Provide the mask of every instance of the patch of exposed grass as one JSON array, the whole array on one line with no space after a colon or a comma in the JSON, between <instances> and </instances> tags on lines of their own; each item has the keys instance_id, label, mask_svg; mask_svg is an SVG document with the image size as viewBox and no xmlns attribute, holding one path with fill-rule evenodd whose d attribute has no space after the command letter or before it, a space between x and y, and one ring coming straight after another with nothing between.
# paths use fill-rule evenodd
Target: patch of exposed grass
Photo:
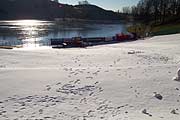
<instances>
[{"instance_id":1,"label":"patch of exposed grass","mask_svg":"<svg viewBox=\"0 0 180 120\"><path fill-rule=\"evenodd\" d=\"M154 36L163 35L173 34L180 33L180 23L175 23L173 24L157 25L155 26L151 25L152 26L148 25L141 24L135 25L128 27L128 31L130 32L134 32L136 33L141 37L145 37L148 32L148 35Z\"/></svg>"},{"instance_id":2,"label":"patch of exposed grass","mask_svg":"<svg viewBox=\"0 0 180 120\"><path fill-rule=\"evenodd\" d=\"M153 27L151 33L153 36L162 35L173 34L180 33L180 23L178 24L169 24L157 26Z\"/></svg>"}]
</instances>

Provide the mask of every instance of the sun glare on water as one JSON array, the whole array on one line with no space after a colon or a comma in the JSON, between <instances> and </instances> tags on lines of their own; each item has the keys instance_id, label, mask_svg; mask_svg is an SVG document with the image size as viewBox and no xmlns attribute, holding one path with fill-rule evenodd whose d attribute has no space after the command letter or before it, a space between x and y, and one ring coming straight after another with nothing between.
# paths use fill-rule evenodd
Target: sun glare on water
<instances>
[{"instance_id":1,"label":"sun glare on water","mask_svg":"<svg viewBox=\"0 0 180 120\"><path fill-rule=\"evenodd\" d=\"M13 22L16 24L14 25L27 26L34 26L43 25L43 24L42 20L40 23L38 20L20 20Z\"/></svg>"},{"instance_id":2,"label":"sun glare on water","mask_svg":"<svg viewBox=\"0 0 180 120\"><path fill-rule=\"evenodd\" d=\"M17 26L19 26L21 32L20 33L22 38L21 39L23 43L23 48L29 48L27 49L31 48L30 49L34 48L38 48L40 47L39 43L40 39L39 38L39 33L41 28L41 26L42 28L45 23L45 21L31 20L20 20L16 21L13 21L13 24Z\"/></svg>"}]
</instances>

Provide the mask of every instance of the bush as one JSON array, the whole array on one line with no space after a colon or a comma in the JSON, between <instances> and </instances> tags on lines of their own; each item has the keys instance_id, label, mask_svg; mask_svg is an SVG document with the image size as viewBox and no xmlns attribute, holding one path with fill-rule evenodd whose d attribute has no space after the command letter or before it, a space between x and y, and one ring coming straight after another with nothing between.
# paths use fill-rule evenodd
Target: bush
<instances>
[{"instance_id":1,"label":"bush","mask_svg":"<svg viewBox=\"0 0 180 120\"><path fill-rule=\"evenodd\" d=\"M129 27L128 28L128 32L135 33L136 33L139 38L149 37L148 36L150 35L151 31L151 26L150 25L140 24L135 24L137 25L133 25Z\"/></svg>"}]
</instances>

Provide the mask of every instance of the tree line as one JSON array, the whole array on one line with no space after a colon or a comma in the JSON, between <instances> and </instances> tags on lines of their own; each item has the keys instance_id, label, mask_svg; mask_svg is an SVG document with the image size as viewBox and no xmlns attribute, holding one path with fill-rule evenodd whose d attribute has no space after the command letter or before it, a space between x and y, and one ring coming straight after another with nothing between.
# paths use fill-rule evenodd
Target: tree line
<instances>
[{"instance_id":1,"label":"tree line","mask_svg":"<svg viewBox=\"0 0 180 120\"><path fill-rule=\"evenodd\" d=\"M124 7L122 10L123 13L128 15L132 15L135 19L143 20L145 22L153 22L155 24L163 24L172 22L176 21L180 22L180 0L140 0L137 5L129 7Z\"/></svg>"}]
</instances>

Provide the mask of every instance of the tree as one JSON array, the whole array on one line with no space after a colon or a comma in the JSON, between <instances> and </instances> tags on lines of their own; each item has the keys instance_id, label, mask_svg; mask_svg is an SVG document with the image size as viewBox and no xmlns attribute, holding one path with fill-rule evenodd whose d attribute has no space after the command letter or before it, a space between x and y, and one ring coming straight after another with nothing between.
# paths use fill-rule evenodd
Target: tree
<instances>
[{"instance_id":1,"label":"tree","mask_svg":"<svg viewBox=\"0 0 180 120\"><path fill-rule=\"evenodd\" d=\"M129 14L131 13L131 8L129 7L123 7L122 11L124 12L122 13Z\"/></svg>"},{"instance_id":2,"label":"tree","mask_svg":"<svg viewBox=\"0 0 180 120\"><path fill-rule=\"evenodd\" d=\"M155 24L163 24L169 21L176 20L178 20L180 16L180 0L140 0L136 6L128 7L124 7L123 9L123 13L127 14L131 14L136 17L138 16L140 18L147 22L150 21L154 21Z\"/></svg>"}]
</instances>

